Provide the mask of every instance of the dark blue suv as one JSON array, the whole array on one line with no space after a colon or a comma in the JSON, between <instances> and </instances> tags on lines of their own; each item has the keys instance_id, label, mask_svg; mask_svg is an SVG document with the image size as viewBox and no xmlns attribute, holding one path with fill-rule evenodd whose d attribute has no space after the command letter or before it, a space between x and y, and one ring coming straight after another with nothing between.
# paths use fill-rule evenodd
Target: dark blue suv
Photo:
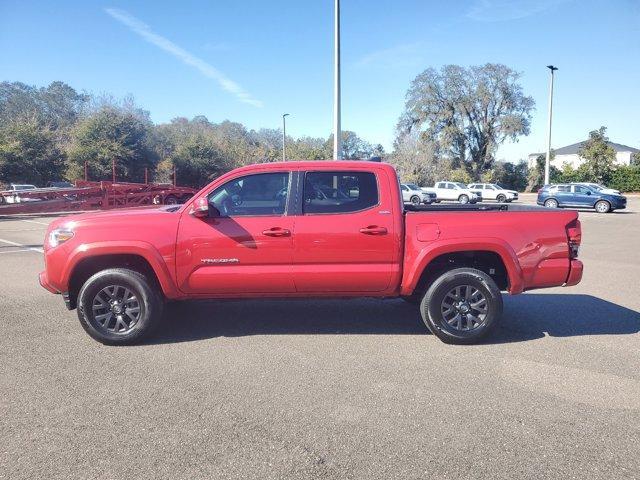
<instances>
[{"instance_id":1,"label":"dark blue suv","mask_svg":"<svg viewBox=\"0 0 640 480\"><path fill-rule=\"evenodd\" d=\"M546 185L538 191L537 204L552 208L564 207L583 208L593 208L599 213L606 213L618 209L622 209L626 208L627 198L621 195L607 193L603 193L594 188L581 184L558 184L556 185Z\"/></svg>"}]
</instances>

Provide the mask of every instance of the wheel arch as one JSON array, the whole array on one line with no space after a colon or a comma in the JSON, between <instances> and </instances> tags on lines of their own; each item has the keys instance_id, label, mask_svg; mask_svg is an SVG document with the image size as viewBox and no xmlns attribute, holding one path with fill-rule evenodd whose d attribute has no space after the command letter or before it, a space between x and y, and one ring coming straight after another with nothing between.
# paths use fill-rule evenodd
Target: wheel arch
<instances>
[{"instance_id":1,"label":"wheel arch","mask_svg":"<svg viewBox=\"0 0 640 480\"><path fill-rule=\"evenodd\" d=\"M178 293L166 263L158 251L144 242L137 242L133 244L117 244L105 243L90 245L83 245L71 254L65 270L64 277L68 279L67 286L71 308L75 307L77 296L81 287L88 278L99 271L109 268L129 268L145 275L156 285L165 297L170 298L178 297Z\"/></svg>"},{"instance_id":2,"label":"wheel arch","mask_svg":"<svg viewBox=\"0 0 640 480\"><path fill-rule=\"evenodd\" d=\"M477 242L454 241L448 240L446 244L438 245L422 252L417 259L414 266L409 268L403 280L401 294L406 296L425 290L433 280L446 271L457 268L464 267L476 268L483 271L492 277L501 290L505 290L512 294L523 292L523 280L522 272L516 256L510 246L499 239L492 239L491 241Z\"/></svg>"}]
</instances>

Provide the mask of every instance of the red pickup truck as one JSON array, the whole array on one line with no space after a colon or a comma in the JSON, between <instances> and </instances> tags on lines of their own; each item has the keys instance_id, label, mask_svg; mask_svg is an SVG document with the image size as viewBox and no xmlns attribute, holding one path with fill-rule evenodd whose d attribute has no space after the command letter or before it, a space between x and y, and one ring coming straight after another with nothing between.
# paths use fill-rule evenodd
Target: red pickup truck
<instances>
[{"instance_id":1,"label":"red pickup truck","mask_svg":"<svg viewBox=\"0 0 640 480\"><path fill-rule=\"evenodd\" d=\"M183 205L87 213L59 219L50 224L44 244L45 268L38 280L50 292L62 294L69 310L77 306L80 323L92 338L107 344L131 344L144 338L159 321L165 300L216 298L295 297L401 297L418 305L426 327L447 343L474 343L495 328L502 312L501 290L515 295L529 289L578 284L584 267L577 257L582 231L576 212L515 205L468 205L404 206L396 172L389 164L359 161L316 161L261 164L236 169L218 178Z\"/></svg>"}]
</instances>

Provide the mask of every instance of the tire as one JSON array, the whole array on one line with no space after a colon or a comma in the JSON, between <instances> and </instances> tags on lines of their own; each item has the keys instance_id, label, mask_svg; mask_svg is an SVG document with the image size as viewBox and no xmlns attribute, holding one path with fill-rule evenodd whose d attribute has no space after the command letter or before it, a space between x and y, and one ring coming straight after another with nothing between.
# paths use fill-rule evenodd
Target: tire
<instances>
[{"instance_id":1,"label":"tire","mask_svg":"<svg viewBox=\"0 0 640 480\"><path fill-rule=\"evenodd\" d=\"M544 206L548 208L558 208L559 205L557 200L553 199L548 199L544 202Z\"/></svg>"},{"instance_id":2,"label":"tire","mask_svg":"<svg viewBox=\"0 0 640 480\"><path fill-rule=\"evenodd\" d=\"M595 203L594 207L597 213L609 213L611 210L611 206L609 202L605 200L599 200L599 201Z\"/></svg>"},{"instance_id":3,"label":"tire","mask_svg":"<svg viewBox=\"0 0 640 480\"><path fill-rule=\"evenodd\" d=\"M95 274L86 281L79 292L77 313L81 325L92 338L106 345L128 345L137 343L150 334L162 317L163 301L159 290L141 273L123 268L114 268L101 271Z\"/></svg>"},{"instance_id":4,"label":"tire","mask_svg":"<svg viewBox=\"0 0 640 480\"><path fill-rule=\"evenodd\" d=\"M420 307L420 311L423 321L430 331L442 341L449 344L471 344L476 343L490 333L498 325L503 309L502 297L499 289L491 277L482 271L471 268L458 268L446 272L436 279L424 295ZM458 295L458 300L454 297L456 291Z\"/></svg>"},{"instance_id":5,"label":"tire","mask_svg":"<svg viewBox=\"0 0 640 480\"><path fill-rule=\"evenodd\" d=\"M419 205L421 202L420 196L414 195L410 198L410 202L415 205Z\"/></svg>"},{"instance_id":6,"label":"tire","mask_svg":"<svg viewBox=\"0 0 640 480\"><path fill-rule=\"evenodd\" d=\"M469 197L465 194L459 196L458 200L460 204L465 204L469 203Z\"/></svg>"},{"instance_id":7,"label":"tire","mask_svg":"<svg viewBox=\"0 0 640 480\"><path fill-rule=\"evenodd\" d=\"M505 195L503 194L499 194L496 198L497 202L499 203L503 203L507 200Z\"/></svg>"},{"instance_id":8,"label":"tire","mask_svg":"<svg viewBox=\"0 0 640 480\"><path fill-rule=\"evenodd\" d=\"M164 205L177 205L179 202L177 197L173 195L168 195L168 196L164 198Z\"/></svg>"}]
</instances>

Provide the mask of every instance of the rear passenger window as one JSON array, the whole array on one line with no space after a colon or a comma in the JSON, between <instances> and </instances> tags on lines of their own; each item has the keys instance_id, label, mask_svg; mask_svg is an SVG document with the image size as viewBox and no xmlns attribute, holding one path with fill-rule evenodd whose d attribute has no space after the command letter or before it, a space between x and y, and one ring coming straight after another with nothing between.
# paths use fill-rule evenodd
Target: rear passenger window
<instances>
[{"instance_id":1,"label":"rear passenger window","mask_svg":"<svg viewBox=\"0 0 640 480\"><path fill-rule=\"evenodd\" d=\"M307 214L322 213L345 213L363 210L378 204L378 189L375 174L370 172L308 172L305 176L303 195L303 213Z\"/></svg>"}]
</instances>

